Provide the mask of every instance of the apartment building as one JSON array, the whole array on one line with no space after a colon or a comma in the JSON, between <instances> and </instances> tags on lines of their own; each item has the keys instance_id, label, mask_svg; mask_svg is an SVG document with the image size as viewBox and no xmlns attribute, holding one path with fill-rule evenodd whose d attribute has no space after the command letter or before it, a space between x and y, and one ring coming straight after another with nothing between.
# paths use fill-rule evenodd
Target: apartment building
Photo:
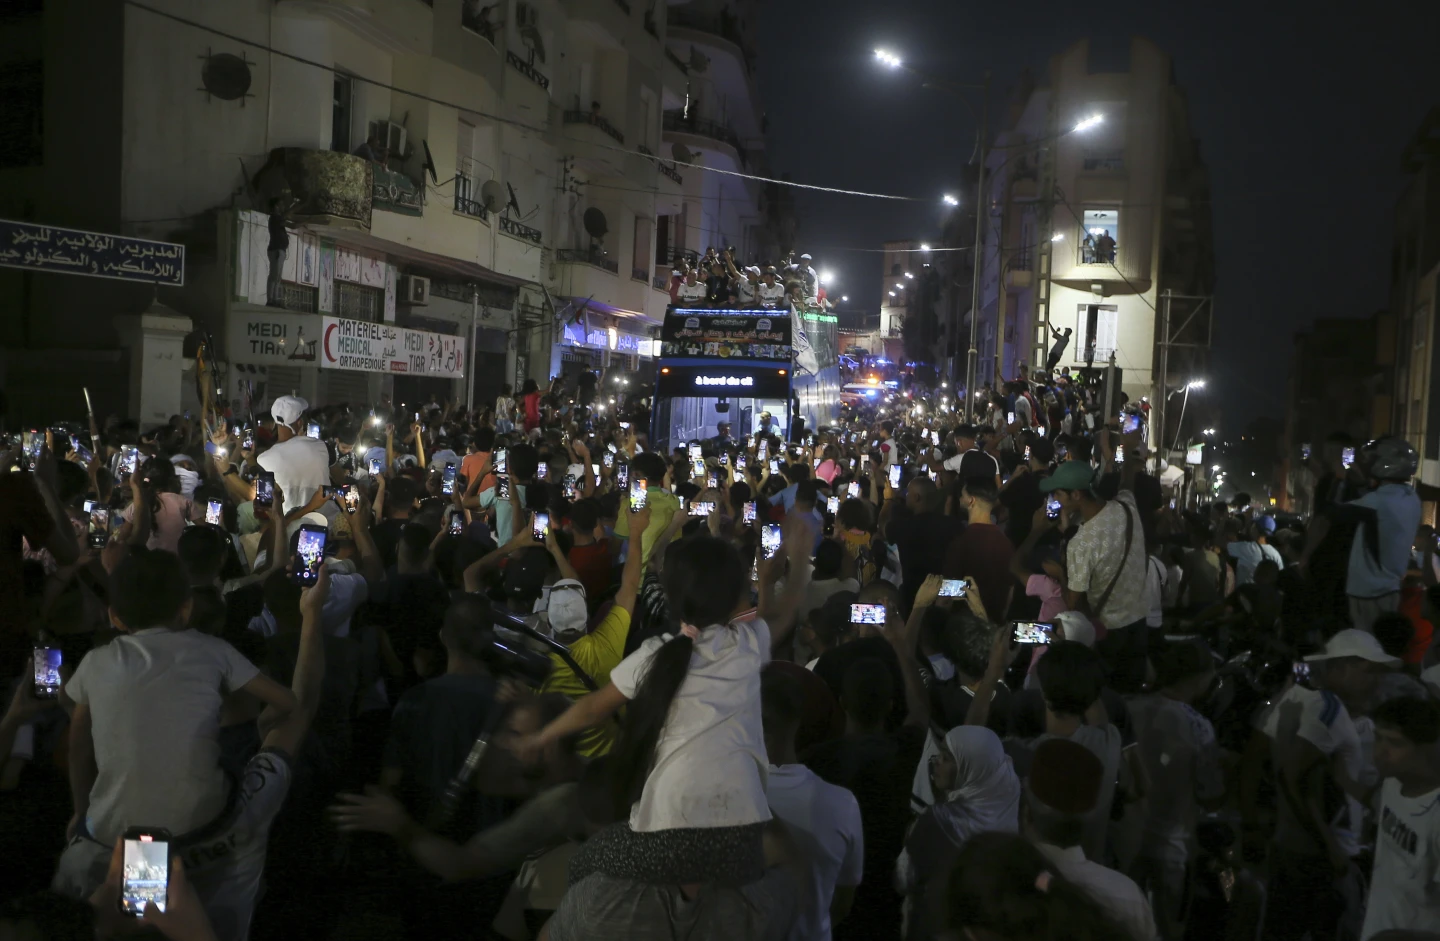
<instances>
[{"instance_id":1,"label":"apartment building","mask_svg":"<svg viewBox=\"0 0 1440 941\"><path fill-rule=\"evenodd\" d=\"M1045 324L1074 331L1059 367L1104 366L1113 354L1131 401L1157 394L1161 313L1165 291L1191 299L1210 296L1214 279L1207 172L1191 132L1185 95L1175 81L1170 58L1151 42L1137 36L1129 41L1127 70L1092 61L1091 43L1083 39L1052 58L1047 77L1019 86L987 155L980 291L980 382L1017 376L1019 365L1042 366L1051 342ZM1167 388L1203 375L1209 316L1202 311L1180 335L1178 315L1171 337L1197 345L1171 351Z\"/></svg>"},{"instance_id":2,"label":"apartment building","mask_svg":"<svg viewBox=\"0 0 1440 941\"><path fill-rule=\"evenodd\" d=\"M1402 153L1402 166L1409 178L1395 208L1392 246L1389 309L1395 318L1393 398L1386 425L1375 432L1405 435L1420 455L1419 480L1431 486L1440 486L1440 382L1435 381L1440 369L1440 346L1435 339L1436 306L1440 301L1440 108L1432 108Z\"/></svg>"},{"instance_id":3,"label":"apartment building","mask_svg":"<svg viewBox=\"0 0 1440 941\"><path fill-rule=\"evenodd\" d=\"M0 155L0 218L184 245L183 284L130 283L36 270L0 268L0 304L19 313L0 326L5 386L15 416L48 421L51 403L79 397L79 386L148 424L193 404L193 384L185 380L201 336L212 337L228 398L257 408L292 390L315 402L444 399L491 402L500 387L592 366L642 367L668 300L669 274L675 253L731 244L747 259L767 242L764 193L750 182L705 172L702 167L762 168L764 155L745 20L704 3L677 5L634 0L275 0L114 2L53 0L12 5L0 33L0 80L13 92L0 106L2 124L34 130ZM289 244L277 278L270 271L273 226L283 226Z\"/></svg>"}]
</instances>

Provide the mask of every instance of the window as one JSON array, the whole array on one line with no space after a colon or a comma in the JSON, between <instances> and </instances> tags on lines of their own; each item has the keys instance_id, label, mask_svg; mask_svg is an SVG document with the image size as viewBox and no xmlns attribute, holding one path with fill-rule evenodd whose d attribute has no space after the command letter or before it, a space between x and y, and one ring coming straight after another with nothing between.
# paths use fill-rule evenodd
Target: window
<instances>
[{"instance_id":1,"label":"window","mask_svg":"<svg viewBox=\"0 0 1440 941\"><path fill-rule=\"evenodd\" d=\"M648 218L636 214L634 221L632 264L632 279L648 282L651 280L650 271L646 264L646 260L650 254L651 222Z\"/></svg>"},{"instance_id":2,"label":"window","mask_svg":"<svg viewBox=\"0 0 1440 941\"><path fill-rule=\"evenodd\" d=\"M384 288L372 287L336 280L334 284L335 290L335 316L369 322L380 322L384 307Z\"/></svg>"},{"instance_id":3,"label":"window","mask_svg":"<svg viewBox=\"0 0 1440 941\"><path fill-rule=\"evenodd\" d=\"M1072 353L1077 359L1089 363L1106 362L1117 347L1118 321L1118 305L1078 304L1077 322ZM1093 335L1095 339L1092 351L1090 339Z\"/></svg>"},{"instance_id":4,"label":"window","mask_svg":"<svg viewBox=\"0 0 1440 941\"><path fill-rule=\"evenodd\" d=\"M332 131L331 150L346 153L350 152L350 136L353 102L353 83L350 77L337 72L334 76L332 111Z\"/></svg>"},{"instance_id":5,"label":"window","mask_svg":"<svg viewBox=\"0 0 1440 941\"><path fill-rule=\"evenodd\" d=\"M483 215L479 199L479 182L474 154L475 140L475 127L461 118L457 123L457 151L454 184L454 202L456 211L476 216Z\"/></svg>"},{"instance_id":6,"label":"window","mask_svg":"<svg viewBox=\"0 0 1440 941\"><path fill-rule=\"evenodd\" d=\"M1083 214L1084 233L1080 247L1080 264L1098 264L1111 265L1115 263L1118 253L1119 234L1118 209L1086 209Z\"/></svg>"},{"instance_id":7,"label":"window","mask_svg":"<svg viewBox=\"0 0 1440 941\"><path fill-rule=\"evenodd\" d=\"M669 215L659 215L656 221L655 252L655 264L663 266L672 264L670 234L673 216Z\"/></svg>"}]
</instances>

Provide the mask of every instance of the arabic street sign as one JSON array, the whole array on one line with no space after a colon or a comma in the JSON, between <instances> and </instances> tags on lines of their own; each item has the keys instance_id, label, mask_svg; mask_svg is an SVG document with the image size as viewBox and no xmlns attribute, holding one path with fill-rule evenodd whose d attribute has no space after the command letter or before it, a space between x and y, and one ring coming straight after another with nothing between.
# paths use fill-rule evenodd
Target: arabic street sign
<instances>
[{"instance_id":1,"label":"arabic street sign","mask_svg":"<svg viewBox=\"0 0 1440 941\"><path fill-rule=\"evenodd\" d=\"M0 219L0 267L53 272L180 287L184 284L184 245Z\"/></svg>"}]
</instances>

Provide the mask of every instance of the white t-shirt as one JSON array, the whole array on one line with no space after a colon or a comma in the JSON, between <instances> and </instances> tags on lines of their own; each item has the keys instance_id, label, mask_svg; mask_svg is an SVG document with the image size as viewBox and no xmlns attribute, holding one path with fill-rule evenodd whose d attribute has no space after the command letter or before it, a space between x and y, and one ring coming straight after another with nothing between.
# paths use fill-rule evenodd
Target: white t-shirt
<instances>
[{"instance_id":1,"label":"white t-shirt","mask_svg":"<svg viewBox=\"0 0 1440 941\"><path fill-rule=\"evenodd\" d=\"M1327 758L1340 753L1350 777L1358 780L1363 776L1364 762L1359 733L1345 706L1334 693L1293 686L1267 708L1256 721L1256 728L1271 739L1274 747L1283 747L1292 734L1312 744ZM1283 849L1299 853L1319 853L1323 850L1303 822L1295 817L1283 795L1276 799L1277 817L1275 840ZM1358 854L1362 809L1358 801L1348 797L1330 824L1338 843L1351 856Z\"/></svg>"},{"instance_id":2,"label":"white t-shirt","mask_svg":"<svg viewBox=\"0 0 1440 941\"><path fill-rule=\"evenodd\" d=\"M1132 492L1122 490L1115 499L1109 500L1097 515L1083 524L1067 546L1067 577L1069 590L1085 593L1093 609L1114 580L1114 586L1099 617L1108 629L1124 628L1147 616L1149 609L1145 591L1147 556L1139 512ZM1127 518L1132 531L1129 555L1125 555ZM1116 572L1119 566L1123 566L1117 581Z\"/></svg>"},{"instance_id":3,"label":"white t-shirt","mask_svg":"<svg viewBox=\"0 0 1440 941\"><path fill-rule=\"evenodd\" d=\"M630 825L635 831L738 826L771 820L765 791L768 766L760 714L760 671L770 660L770 629L763 619L705 627L695 642L688 671L672 703L656 747L655 759L639 801L631 808ZM610 682L628 699L634 699L656 653L673 635L649 638L610 672Z\"/></svg>"},{"instance_id":4,"label":"white t-shirt","mask_svg":"<svg viewBox=\"0 0 1440 941\"><path fill-rule=\"evenodd\" d=\"M284 505L286 512L308 505L318 489L329 484L329 453L324 441L297 435L268 449L259 455L258 462L263 469L274 474L276 484L283 492Z\"/></svg>"},{"instance_id":5,"label":"white t-shirt","mask_svg":"<svg viewBox=\"0 0 1440 941\"><path fill-rule=\"evenodd\" d=\"M762 280L755 288L762 307L775 307L781 304L785 296L785 286L777 280L775 284L767 284Z\"/></svg>"},{"instance_id":6,"label":"white t-shirt","mask_svg":"<svg viewBox=\"0 0 1440 941\"><path fill-rule=\"evenodd\" d=\"M808 863L807 886L788 937L805 941L828 941L831 937L830 907L836 886L855 887L862 881L864 849L860 810L856 798L849 790L825 782L802 764L771 765L766 789L770 807L776 816L786 824Z\"/></svg>"},{"instance_id":7,"label":"white t-shirt","mask_svg":"<svg viewBox=\"0 0 1440 941\"><path fill-rule=\"evenodd\" d=\"M1158 937L1151 908L1145 896L1133 880L1121 873L1089 860L1081 847L1062 848L1042 843L1036 846L1054 865L1059 875L1079 887L1113 918L1125 925L1134 941L1151 941Z\"/></svg>"},{"instance_id":8,"label":"white t-shirt","mask_svg":"<svg viewBox=\"0 0 1440 941\"><path fill-rule=\"evenodd\" d=\"M698 281L694 284L690 284L682 280L678 288L677 293L679 300L687 302L699 301L703 301L707 295L706 286L703 281Z\"/></svg>"},{"instance_id":9,"label":"white t-shirt","mask_svg":"<svg viewBox=\"0 0 1440 941\"><path fill-rule=\"evenodd\" d=\"M1260 562L1268 559L1283 570L1284 566L1283 559L1275 548L1267 544L1263 545L1253 541L1228 543L1226 549L1227 553L1236 560L1235 573L1237 586L1253 583L1255 571Z\"/></svg>"},{"instance_id":10,"label":"white t-shirt","mask_svg":"<svg viewBox=\"0 0 1440 941\"><path fill-rule=\"evenodd\" d=\"M260 671L227 642L194 630L175 631L156 627L121 636L87 653L64 690L75 703L89 705L98 775L91 790L86 829L97 841L110 846L128 826L166 827L176 838L214 820L225 807L228 787L220 766L219 717L223 697L252 680Z\"/></svg>"},{"instance_id":11,"label":"white t-shirt","mask_svg":"<svg viewBox=\"0 0 1440 941\"><path fill-rule=\"evenodd\" d=\"M1387 778L1382 785L1378 801L1378 827L1373 875L1361 937L1363 941L1384 930L1397 929L1440 934L1440 788L1416 797L1403 797L1398 779Z\"/></svg>"}]
</instances>

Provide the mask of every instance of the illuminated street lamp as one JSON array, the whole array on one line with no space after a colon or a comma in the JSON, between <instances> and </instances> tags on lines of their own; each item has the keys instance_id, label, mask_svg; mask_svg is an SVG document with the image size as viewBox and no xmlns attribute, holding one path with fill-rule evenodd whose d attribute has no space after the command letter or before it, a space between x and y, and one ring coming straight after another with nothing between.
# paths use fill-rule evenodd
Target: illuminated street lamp
<instances>
[{"instance_id":1,"label":"illuminated street lamp","mask_svg":"<svg viewBox=\"0 0 1440 941\"><path fill-rule=\"evenodd\" d=\"M941 198L946 206L959 206L959 200L951 194L946 194Z\"/></svg>"},{"instance_id":2,"label":"illuminated street lamp","mask_svg":"<svg viewBox=\"0 0 1440 941\"><path fill-rule=\"evenodd\" d=\"M884 49L877 48L875 51L875 58L882 64L892 69L897 69L903 66L903 62L900 57Z\"/></svg>"},{"instance_id":3,"label":"illuminated street lamp","mask_svg":"<svg viewBox=\"0 0 1440 941\"><path fill-rule=\"evenodd\" d=\"M1098 125L1103 122L1104 118L1103 114L1096 113L1081 120L1072 128L1072 132L1082 132Z\"/></svg>"}]
</instances>

